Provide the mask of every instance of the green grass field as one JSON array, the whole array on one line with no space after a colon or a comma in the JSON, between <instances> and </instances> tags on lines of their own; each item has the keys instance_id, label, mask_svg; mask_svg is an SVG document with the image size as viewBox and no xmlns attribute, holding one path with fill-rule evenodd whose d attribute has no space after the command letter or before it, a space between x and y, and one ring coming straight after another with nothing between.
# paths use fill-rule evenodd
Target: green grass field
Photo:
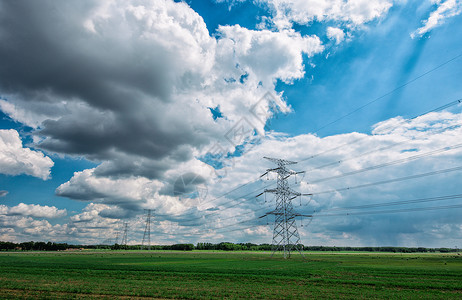
<instances>
[{"instance_id":1,"label":"green grass field","mask_svg":"<svg viewBox=\"0 0 462 300\"><path fill-rule=\"evenodd\" d=\"M0 299L81 299L110 298L135 299L147 297L158 298L200 299L222 298L291 299L310 298L337 299L341 298L360 299L383 298L462 299L462 254L398 254L376 253L306 253L306 261L297 255L287 261L280 257L270 258L269 253L235 252L111 252L83 251L78 253L62 252L6 252L0 253Z\"/></svg>"}]
</instances>

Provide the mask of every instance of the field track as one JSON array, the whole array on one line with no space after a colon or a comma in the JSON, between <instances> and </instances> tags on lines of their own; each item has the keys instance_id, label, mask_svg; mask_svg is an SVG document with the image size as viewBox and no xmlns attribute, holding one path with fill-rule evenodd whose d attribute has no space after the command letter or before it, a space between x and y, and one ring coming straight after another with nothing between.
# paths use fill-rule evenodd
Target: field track
<instances>
[{"instance_id":1,"label":"field track","mask_svg":"<svg viewBox=\"0 0 462 300\"><path fill-rule=\"evenodd\" d=\"M206 252L112 251L108 252L83 251L79 252L0 252L0 299L144 299L148 298L167 299L238 299L300 299L304 298L323 299L462 299L462 255L454 253L436 254L417 254L308 252L304 261L298 254L286 261L280 257L270 258L269 253L245 252Z\"/></svg>"}]
</instances>

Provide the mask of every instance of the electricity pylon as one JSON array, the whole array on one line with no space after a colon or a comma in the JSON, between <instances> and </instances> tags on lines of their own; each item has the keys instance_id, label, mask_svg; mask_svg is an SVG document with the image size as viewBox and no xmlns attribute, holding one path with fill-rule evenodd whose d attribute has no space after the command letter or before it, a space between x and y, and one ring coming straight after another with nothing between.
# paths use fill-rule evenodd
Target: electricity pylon
<instances>
[{"instance_id":1,"label":"electricity pylon","mask_svg":"<svg viewBox=\"0 0 462 300\"><path fill-rule=\"evenodd\" d=\"M276 168L269 169L260 177L262 177L271 172L277 173L277 189L264 189L266 190L257 196L257 197L267 192L275 194L276 200L276 209L262 216L271 215L275 215L275 219L272 246L272 257L276 251L283 251L284 258L287 258L291 256L291 252L295 249L304 257L300 243L300 239L295 220L296 216L305 217L312 217L312 215L303 215L295 212L293 208L292 200L300 196L309 195L312 194L304 194L294 191L289 187L288 178L293 175L304 173L304 171L300 172L296 172L287 168L286 166L296 164L297 162L273 158L263 157L278 165Z\"/></svg>"},{"instance_id":2,"label":"electricity pylon","mask_svg":"<svg viewBox=\"0 0 462 300\"><path fill-rule=\"evenodd\" d=\"M115 239L114 240L114 245L117 244L118 244L120 232L120 222L117 226Z\"/></svg>"},{"instance_id":3,"label":"electricity pylon","mask_svg":"<svg viewBox=\"0 0 462 300\"><path fill-rule=\"evenodd\" d=\"M121 245L125 245L126 247L127 243L127 239L128 227L128 222L124 222L124 228L123 235L121 243Z\"/></svg>"},{"instance_id":4,"label":"electricity pylon","mask_svg":"<svg viewBox=\"0 0 462 300\"><path fill-rule=\"evenodd\" d=\"M151 218L152 210L150 209L145 209L146 213L147 211L147 216L145 229L142 242L142 247L146 248L145 242L147 242L147 246L148 250L151 250L151 241L150 237L151 233L150 232L151 222Z\"/></svg>"}]
</instances>

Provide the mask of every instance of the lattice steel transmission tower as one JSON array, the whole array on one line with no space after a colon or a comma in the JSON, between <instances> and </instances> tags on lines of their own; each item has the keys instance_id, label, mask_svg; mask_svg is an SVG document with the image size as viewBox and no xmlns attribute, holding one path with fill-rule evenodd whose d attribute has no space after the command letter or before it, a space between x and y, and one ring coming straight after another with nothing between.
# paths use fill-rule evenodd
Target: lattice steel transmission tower
<instances>
[{"instance_id":1,"label":"lattice steel transmission tower","mask_svg":"<svg viewBox=\"0 0 462 300\"><path fill-rule=\"evenodd\" d=\"M142 247L146 248L145 242L147 242L147 246L148 250L151 250L151 238L150 240L151 232L150 233L151 222L152 210L150 209L145 209L146 213L147 211L147 216L145 229L142 242Z\"/></svg>"},{"instance_id":2,"label":"lattice steel transmission tower","mask_svg":"<svg viewBox=\"0 0 462 300\"><path fill-rule=\"evenodd\" d=\"M124 226L123 235L121 243L121 245L125 245L126 247L127 243L127 239L128 227L128 222L124 222Z\"/></svg>"},{"instance_id":3,"label":"lattice steel transmission tower","mask_svg":"<svg viewBox=\"0 0 462 300\"><path fill-rule=\"evenodd\" d=\"M257 197L265 193L271 193L275 194L276 204L276 209L270 212L261 217L269 215L274 215L275 219L272 246L272 257L276 251L283 251L284 258L290 257L292 251L297 250L304 257L300 243L300 239L295 220L296 216L305 217L312 217L312 215L303 215L295 212L293 207L292 200L300 196L310 195L312 194L304 194L294 191L289 187L288 178L293 175L304 173L304 171L300 172L290 170L285 166L296 164L297 162L274 158L263 157L278 165L276 168L269 169L260 177L262 177L271 172L277 173L277 189L264 189L266 190L257 196Z\"/></svg>"},{"instance_id":4,"label":"lattice steel transmission tower","mask_svg":"<svg viewBox=\"0 0 462 300\"><path fill-rule=\"evenodd\" d=\"M120 232L119 228L117 228L116 235L114 241L114 245L117 244L118 244L119 236Z\"/></svg>"}]
</instances>

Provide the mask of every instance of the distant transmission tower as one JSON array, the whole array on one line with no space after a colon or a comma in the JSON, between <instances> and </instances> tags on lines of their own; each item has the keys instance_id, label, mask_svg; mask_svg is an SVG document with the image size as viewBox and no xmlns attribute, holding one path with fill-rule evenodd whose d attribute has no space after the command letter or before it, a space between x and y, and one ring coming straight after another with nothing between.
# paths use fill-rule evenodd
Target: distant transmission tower
<instances>
[{"instance_id":1,"label":"distant transmission tower","mask_svg":"<svg viewBox=\"0 0 462 300\"><path fill-rule=\"evenodd\" d=\"M145 209L146 213L147 211L147 216L145 229L142 242L142 247L146 248L145 242L147 242L147 246L148 250L151 250L151 238L150 240L151 232L150 234L151 220L152 210L150 209Z\"/></svg>"},{"instance_id":2,"label":"distant transmission tower","mask_svg":"<svg viewBox=\"0 0 462 300\"><path fill-rule=\"evenodd\" d=\"M284 258L290 257L292 251L297 250L303 257L300 239L295 220L296 216L305 217L312 217L312 215L303 215L295 212L291 201L299 196L310 195L312 194L302 194L291 189L288 183L288 178L292 175L300 174L305 172L297 172L287 169L287 165L297 164L296 162L280 159L263 157L277 164L277 168L269 169L260 177L262 177L270 172L277 173L277 189L264 189L266 190L257 196L257 197L267 192L275 194L276 200L276 209L264 215L275 215L275 219L272 246L272 257L276 251L283 251Z\"/></svg>"},{"instance_id":3,"label":"distant transmission tower","mask_svg":"<svg viewBox=\"0 0 462 300\"><path fill-rule=\"evenodd\" d=\"M114 245L117 244L118 244L120 231L120 222L117 226L115 239L114 241Z\"/></svg>"},{"instance_id":4,"label":"distant transmission tower","mask_svg":"<svg viewBox=\"0 0 462 300\"><path fill-rule=\"evenodd\" d=\"M123 235L121 243L121 245L127 245L127 240L128 226L128 222L124 222L124 226Z\"/></svg>"}]
</instances>

